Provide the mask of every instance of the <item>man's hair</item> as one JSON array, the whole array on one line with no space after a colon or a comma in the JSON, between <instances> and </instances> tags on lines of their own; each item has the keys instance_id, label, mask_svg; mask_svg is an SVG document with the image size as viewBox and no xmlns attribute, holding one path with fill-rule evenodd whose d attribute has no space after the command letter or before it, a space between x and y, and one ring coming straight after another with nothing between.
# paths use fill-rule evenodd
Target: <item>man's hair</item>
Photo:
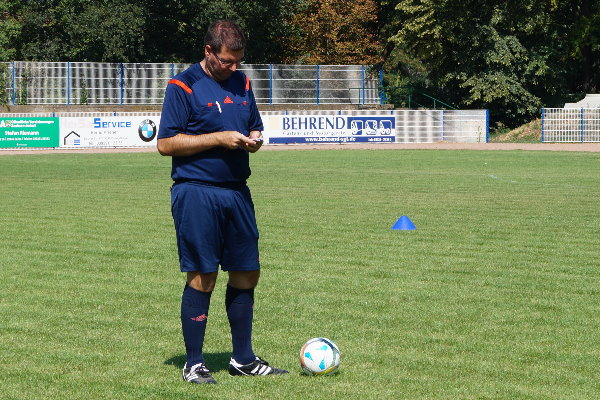
<instances>
[{"instance_id":1,"label":"man's hair","mask_svg":"<svg viewBox=\"0 0 600 400\"><path fill-rule=\"evenodd\" d=\"M238 24L236 22L229 20L219 20L212 23L209 27L205 36L204 41L204 45L210 45L211 49L216 53L220 52L223 45L234 51L238 51L244 49L246 44L246 40L242 31Z\"/></svg>"}]
</instances>

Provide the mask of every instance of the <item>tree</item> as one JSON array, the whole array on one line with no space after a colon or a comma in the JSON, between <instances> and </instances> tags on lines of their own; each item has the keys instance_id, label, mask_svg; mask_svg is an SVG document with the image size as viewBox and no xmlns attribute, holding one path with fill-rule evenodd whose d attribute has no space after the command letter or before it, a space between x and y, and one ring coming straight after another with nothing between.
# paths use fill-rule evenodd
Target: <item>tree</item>
<instances>
[{"instance_id":1,"label":"tree","mask_svg":"<svg viewBox=\"0 0 600 400\"><path fill-rule=\"evenodd\" d=\"M297 28L296 35L288 38L290 53L284 60L289 63L328 64L376 64L380 62L381 44L377 36L377 3L373 0L350 0L346 1L324 0L308 0L305 7L298 12L292 19L292 24Z\"/></svg>"},{"instance_id":2,"label":"tree","mask_svg":"<svg viewBox=\"0 0 600 400\"><path fill-rule=\"evenodd\" d=\"M63 57L70 60L85 61L128 62L139 62L143 60L144 52L143 44L146 21L140 17L143 13L142 7L134 1L120 0L106 0L102 2L75 0L61 0L54 12L62 29L65 40L68 44L63 52Z\"/></svg>"},{"instance_id":3,"label":"tree","mask_svg":"<svg viewBox=\"0 0 600 400\"><path fill-rule=\"evenodd\" d=\"M19 35L14 42L15 46L15 58L18 60L31 60L58 61L63 59L64 51L64 41L63 30L58 17L57 17L55 8L60 0L44 0L40 1L28 0L22 0L13 9L15 16L21 27Z\"/></svg>"},{"instance_id":4,"label":"tree","mask_svg":"<svg viewBox=\"0 0 600 400\"><path fill-rule=\"evenodd\" d=\"M413 57L413 64L420 66L414 79L446 99L464 107L489 108L493 116L505 123L515 125L529 120L543 104L542 100L552 89L559 77L556 68L559 51L549 45L554 33L549 30L553 12L546 0L533 0L517 2L467 0L463 1L437 0L400 0L396 7L399 19L395 35L390 39L393 47L388 58L395 61ZM412 70L395 68L403 72Z\"/></svg>"},{"instance_id":5,"label":"tree","mask_svg":"<svg viewBox=\"0 0 600 400\"><path fill-rule=\"evenodd\" d=\"M3 23L0 27L0 42L6 37L11 37L10 46L5 49L11 59L45 61L141 61L143 52L142 47L145 23L139 16L142 12L141 6L134 4L135 0L106 0L99 2L88 0L23 0L12 3L8 18L3 18Z\"/></svg>"},{"instance_id":6,"label":"tree","mask_svg":"<svg viewBox=\"0 0 600 400\"><path fill-rule=\"evenodd\" d=\"M280 62L286 44L279 39L288 35L291 28L288 21L301 0L284 0L276 2L265 0L244 1L240 0L182 0L175 2L166 2L159 0L140 0L144 10L141 16L152 29L146 29L144 33L144 43L145 53L148 61L196 62L203 57L203 39L209 24L218 19L232 19L238 22L248 36L248 43L245 60L249 63L273 63Z\"/></svg>"},{"instance_id":7,"label":"tree","mask_svg":"<svg viewBox=\"0 0 600 400\"><path fill-rule=\"evenodd\" d=\"M248 43L246 59L248 63L282 63L286 55L290 50L285 38L293 35L297 28L291 22L295 12L302 4L302 0L281 0L277 1L267 0L257 0L253 1L244 1L240 2L245 6L242 9L243 15L240 16L240 23L247 34L249 39Z\"/></svg>"},{"instance_id":8,"label":"tree","mask_svg":"<svg viewBox=\"0 0 600 400\"><path fill-rule=\"evenodd\" d=\"M19 35L21 30L21 26L14 13L17 5L17 1L0 0L0 61L12 61L16 55L15 42Z\"/></svg>"},{"instance_id":9,"label":"tree","mask_svg":"<svg viewBox=\"0 0 600 400\"><path fill-rule=\"evenodd\" d=\"M554 23L560 27L567 41L567 52L564 57L567 62L567 67L570 71L577 85L574 89L589 93L597 93L600 89L600 2L592 0L567 1L557 2Z\"/></svg>"},{"instance_id":10,"label":"tree","mask_svg":"<svg viewBox=\"0 0 600 400\"><path fill-rule=\"evenodd\" d=\"M431 92L463 107L489 108L496 120L512 125L520 124L537 115L541 106L560 106L571 99L569 94L599 90L600 65L600 2L593 0L525 0L518 2L471 0L398 0L384 30L388 35L385 56L387 70L401 82L424 86ZM393 0L382 0L381 5L389 9Z\"/></svg>"},{"instance_id":11,"label":"tree","mask_svg":"<svg viewBox=\"0 0 600 400\"><path fill-rule=\"evenodd\" d=\"M289 48L283 38L289 37L296 28L289 23L295 11L303 0L283 0L276 2L269 0L181 0L175 1L143 0L0 0L0 57L6 60L147 62L195 62L203 57L203 39L209 24L216 19L235 19L248 34L247 63L280 63Z\"/></svg>"}]
</instances>

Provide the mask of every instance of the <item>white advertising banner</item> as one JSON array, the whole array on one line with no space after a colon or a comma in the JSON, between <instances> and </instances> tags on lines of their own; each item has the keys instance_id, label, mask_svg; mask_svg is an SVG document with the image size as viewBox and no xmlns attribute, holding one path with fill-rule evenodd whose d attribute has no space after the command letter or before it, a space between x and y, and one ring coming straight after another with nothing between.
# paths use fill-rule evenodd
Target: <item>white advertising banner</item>
<instances>
[{"instance_id":1,"label":"white advertising banner","mask_svg":"<svg viewBox=\"0 0 600 400\"><path fill-rule=\"evenodd\" d=\"M113 147L156 147L156 138L158 131L160 116L148 116L140 115L135 116L69 117L60 117L60 147L69 148L90 148Z\"/></svg>"},{"instance_id":2,"label":"white advertising banner","mask_svg":"<svg viewBox=\"0 0 600 400\"><path fill-rule=\"evenodd\" d=\"M264 134L267 143L273 144L310 143L349 143L358 142L381 143L395 143L395 116L390 114L384 115L326 115L317 113L305 115L267 115L262 117L265 128Z\"/></svg>"}]
</instances>

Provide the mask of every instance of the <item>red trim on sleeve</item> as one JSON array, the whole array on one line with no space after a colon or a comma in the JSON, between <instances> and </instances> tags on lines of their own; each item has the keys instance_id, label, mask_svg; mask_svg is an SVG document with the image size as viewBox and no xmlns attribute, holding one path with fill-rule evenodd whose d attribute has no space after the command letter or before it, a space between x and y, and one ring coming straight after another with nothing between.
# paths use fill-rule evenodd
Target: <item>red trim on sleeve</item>
<instances>
[{"instance_id":1,"label":"red trim on sleeve","mask_svg":"<svg viewBox=\"0 0 600 400\"><path fill-rule=\"evenodd\" d=\"M184 83L180 81L175 79L171 79L168 83L169 84L174 84L180 87L184 90L189 94L193 93L192 92L192 89L190 88Z\"/></svg>"}]
</instances>

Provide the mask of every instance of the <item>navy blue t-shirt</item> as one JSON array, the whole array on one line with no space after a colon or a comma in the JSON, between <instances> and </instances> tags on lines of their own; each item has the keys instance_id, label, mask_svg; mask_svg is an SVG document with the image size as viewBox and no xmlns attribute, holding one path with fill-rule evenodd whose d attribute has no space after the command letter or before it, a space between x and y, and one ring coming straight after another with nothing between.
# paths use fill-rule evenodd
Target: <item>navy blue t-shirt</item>
<instances>
[{"instance_id":1,"label":"navy blue t-shirt","mask_svg":"<svg viewBox=\"0 0 600 400\"><path fill-rule=\"evenodd\" d=\"M248 78L241 71L236 71L225 81L217 82L206 74L200 64L196 63L186 70L174 77L168 84L165 95L158 135L158 139L171 137L180 133L196 135L222 131L237 131L247 136L254 130L263 131L263 125ZM175 181L182 180L195 180L211 183L235 184L245 182L250 175L249 158L248 152L242 149L230 150L223 147L218 147L187 157L172 156L172 177Z\"/></svg>"}]
</instances>

